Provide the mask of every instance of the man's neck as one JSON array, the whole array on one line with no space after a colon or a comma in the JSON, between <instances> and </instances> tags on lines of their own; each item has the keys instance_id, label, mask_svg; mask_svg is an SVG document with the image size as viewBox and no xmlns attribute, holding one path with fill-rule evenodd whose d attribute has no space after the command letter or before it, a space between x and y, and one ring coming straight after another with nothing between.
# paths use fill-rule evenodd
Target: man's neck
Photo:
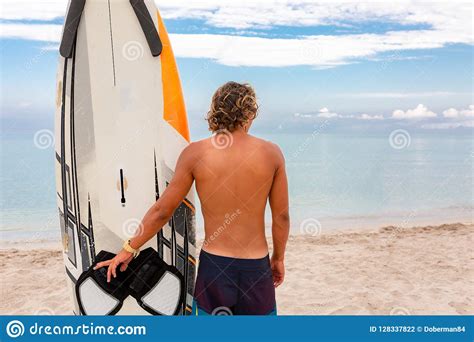
<instances>
[{"instance_id":1,"label":"man's neck","mask_svg":"<svg viewBox=\"0 0 474 342\"><path fill-rule=\"evenodd\" d=\"M240 135L244 136L242 135L247 135L248 133L247 129L246 129L243 127L239 127L235 129L232 133L234 135Z\"/></svg>"}]
</instances>

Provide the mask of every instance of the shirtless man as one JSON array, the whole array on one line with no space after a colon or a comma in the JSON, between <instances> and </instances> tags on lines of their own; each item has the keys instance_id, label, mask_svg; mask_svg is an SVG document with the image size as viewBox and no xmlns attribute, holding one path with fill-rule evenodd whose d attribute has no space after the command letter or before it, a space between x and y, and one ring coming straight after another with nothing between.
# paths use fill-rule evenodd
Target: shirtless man
<instances>
[{"instance_id":1,"label":"shirtless man","mask_svg":"<svg viewBox=\"0 0 474 342\"><path fill-rule=\"evenodd\" d=\"M254 90L247 84L228 82L215 91L207 118L210 130L215 134L210 138L192 143L182 151L177 163L174 177L160 198L148 211L143 219L141 233L130 240L128 250L137 250L156 234L171 218L174 211L182 201L195 181L204 219L205 239L200 255L195 292L195 299L199 314L219 314L218 310L225 310L227 314L242 314L261 315L276 314L275 288L283 282L285 273L284 257L289 228L288 193L284 159L280 149L274 144L250 135L248 131L257 114L258 107ZM96 268L108 266L108 281L116 276L117 268L123 271L134 256L132 252L122 250L115 258L98 264ZM273 252L270 259L265 232L264 214L268 198L271 207L272 221Z\"/></svg>"}]
</instances>

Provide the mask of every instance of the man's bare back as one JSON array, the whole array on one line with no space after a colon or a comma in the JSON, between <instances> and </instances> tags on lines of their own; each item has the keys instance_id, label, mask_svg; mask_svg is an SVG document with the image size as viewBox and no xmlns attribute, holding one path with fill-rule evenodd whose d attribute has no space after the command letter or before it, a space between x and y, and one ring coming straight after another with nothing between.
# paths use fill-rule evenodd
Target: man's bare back
<instances>
[{"instance_id":1,"label":"man's bare back","mask_svg":"<svg viewBox=\"0 0 474 342\"><path fill-rule=\"evenodd\" d=\"M283 181L284 173L284 160L279 148L274 144L250 135L242 130L236 130L232 134L228 132L191 144L182 157L191 159L192 171L204 218L205 238L203 249L214 254L240 258L260 258L268 255L268 248L265 236L265 229L264 216L266 204L273 187L278 187L278 181ZM274 207L280 205L283 212L286 203L279 204L276 193L273 200L274 211L280 209ZM226 141L224 146L217 145L219 139Z\"/></svg>"}]
</instances>

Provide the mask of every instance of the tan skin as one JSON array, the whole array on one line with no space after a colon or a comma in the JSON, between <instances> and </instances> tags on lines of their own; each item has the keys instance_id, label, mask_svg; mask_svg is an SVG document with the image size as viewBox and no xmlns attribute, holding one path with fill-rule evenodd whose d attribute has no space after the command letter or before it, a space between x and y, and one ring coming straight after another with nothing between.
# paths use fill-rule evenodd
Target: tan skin
<instances>
[{"instance_id":1,"label":"tan skin","mask_svg":"<svg viewBox=\"0 0 474 342\"><path fill-rule=\"evenodd\" d=\"M140 233L131 239L130 246L137 250L157 234L162 227L169 221L174 211L183 200L194 182L201 205L205 229L205 241L202 249L210 253L230 257L250 259L266 257L268 249L264 226L264 212L268 200L272 214L272 226L273 252L271 258L271 265L275 288L282 284L285 275L284 256L289 230L288 189L284 157L277 145L247 134L251 123L246 127L241 127L231 133L227 133L192 143L182 151L177 163L174 177L160 198L148 211L143 218ZM116 277L117 267L123 272L133 257L132 253L122 250L112 259L98 263L95 268L108 267L107 280Z\"/></svg>"}]
</instances>

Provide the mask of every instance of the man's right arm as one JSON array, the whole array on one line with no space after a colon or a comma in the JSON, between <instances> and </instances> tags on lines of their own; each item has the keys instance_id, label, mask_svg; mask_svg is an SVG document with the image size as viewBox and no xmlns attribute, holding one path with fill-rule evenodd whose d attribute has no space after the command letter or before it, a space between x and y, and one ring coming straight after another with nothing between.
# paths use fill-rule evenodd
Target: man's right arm
<instances>
[{"instance_id":1,"label":"man's right arm","mask_svg":"<svg viewBox=\"0 0 474 342\"><path fill-rule=\"evenodd\" d=\"M284 266L284 257L290 226L288 192L288 188L284 157L280 149L276 145L276 169L272 185L269 196L269 201L272 214L272 227L273 249L273 254L271 259L275 288L283 282L285 273Z\"/></svg>"}]
</instances>

